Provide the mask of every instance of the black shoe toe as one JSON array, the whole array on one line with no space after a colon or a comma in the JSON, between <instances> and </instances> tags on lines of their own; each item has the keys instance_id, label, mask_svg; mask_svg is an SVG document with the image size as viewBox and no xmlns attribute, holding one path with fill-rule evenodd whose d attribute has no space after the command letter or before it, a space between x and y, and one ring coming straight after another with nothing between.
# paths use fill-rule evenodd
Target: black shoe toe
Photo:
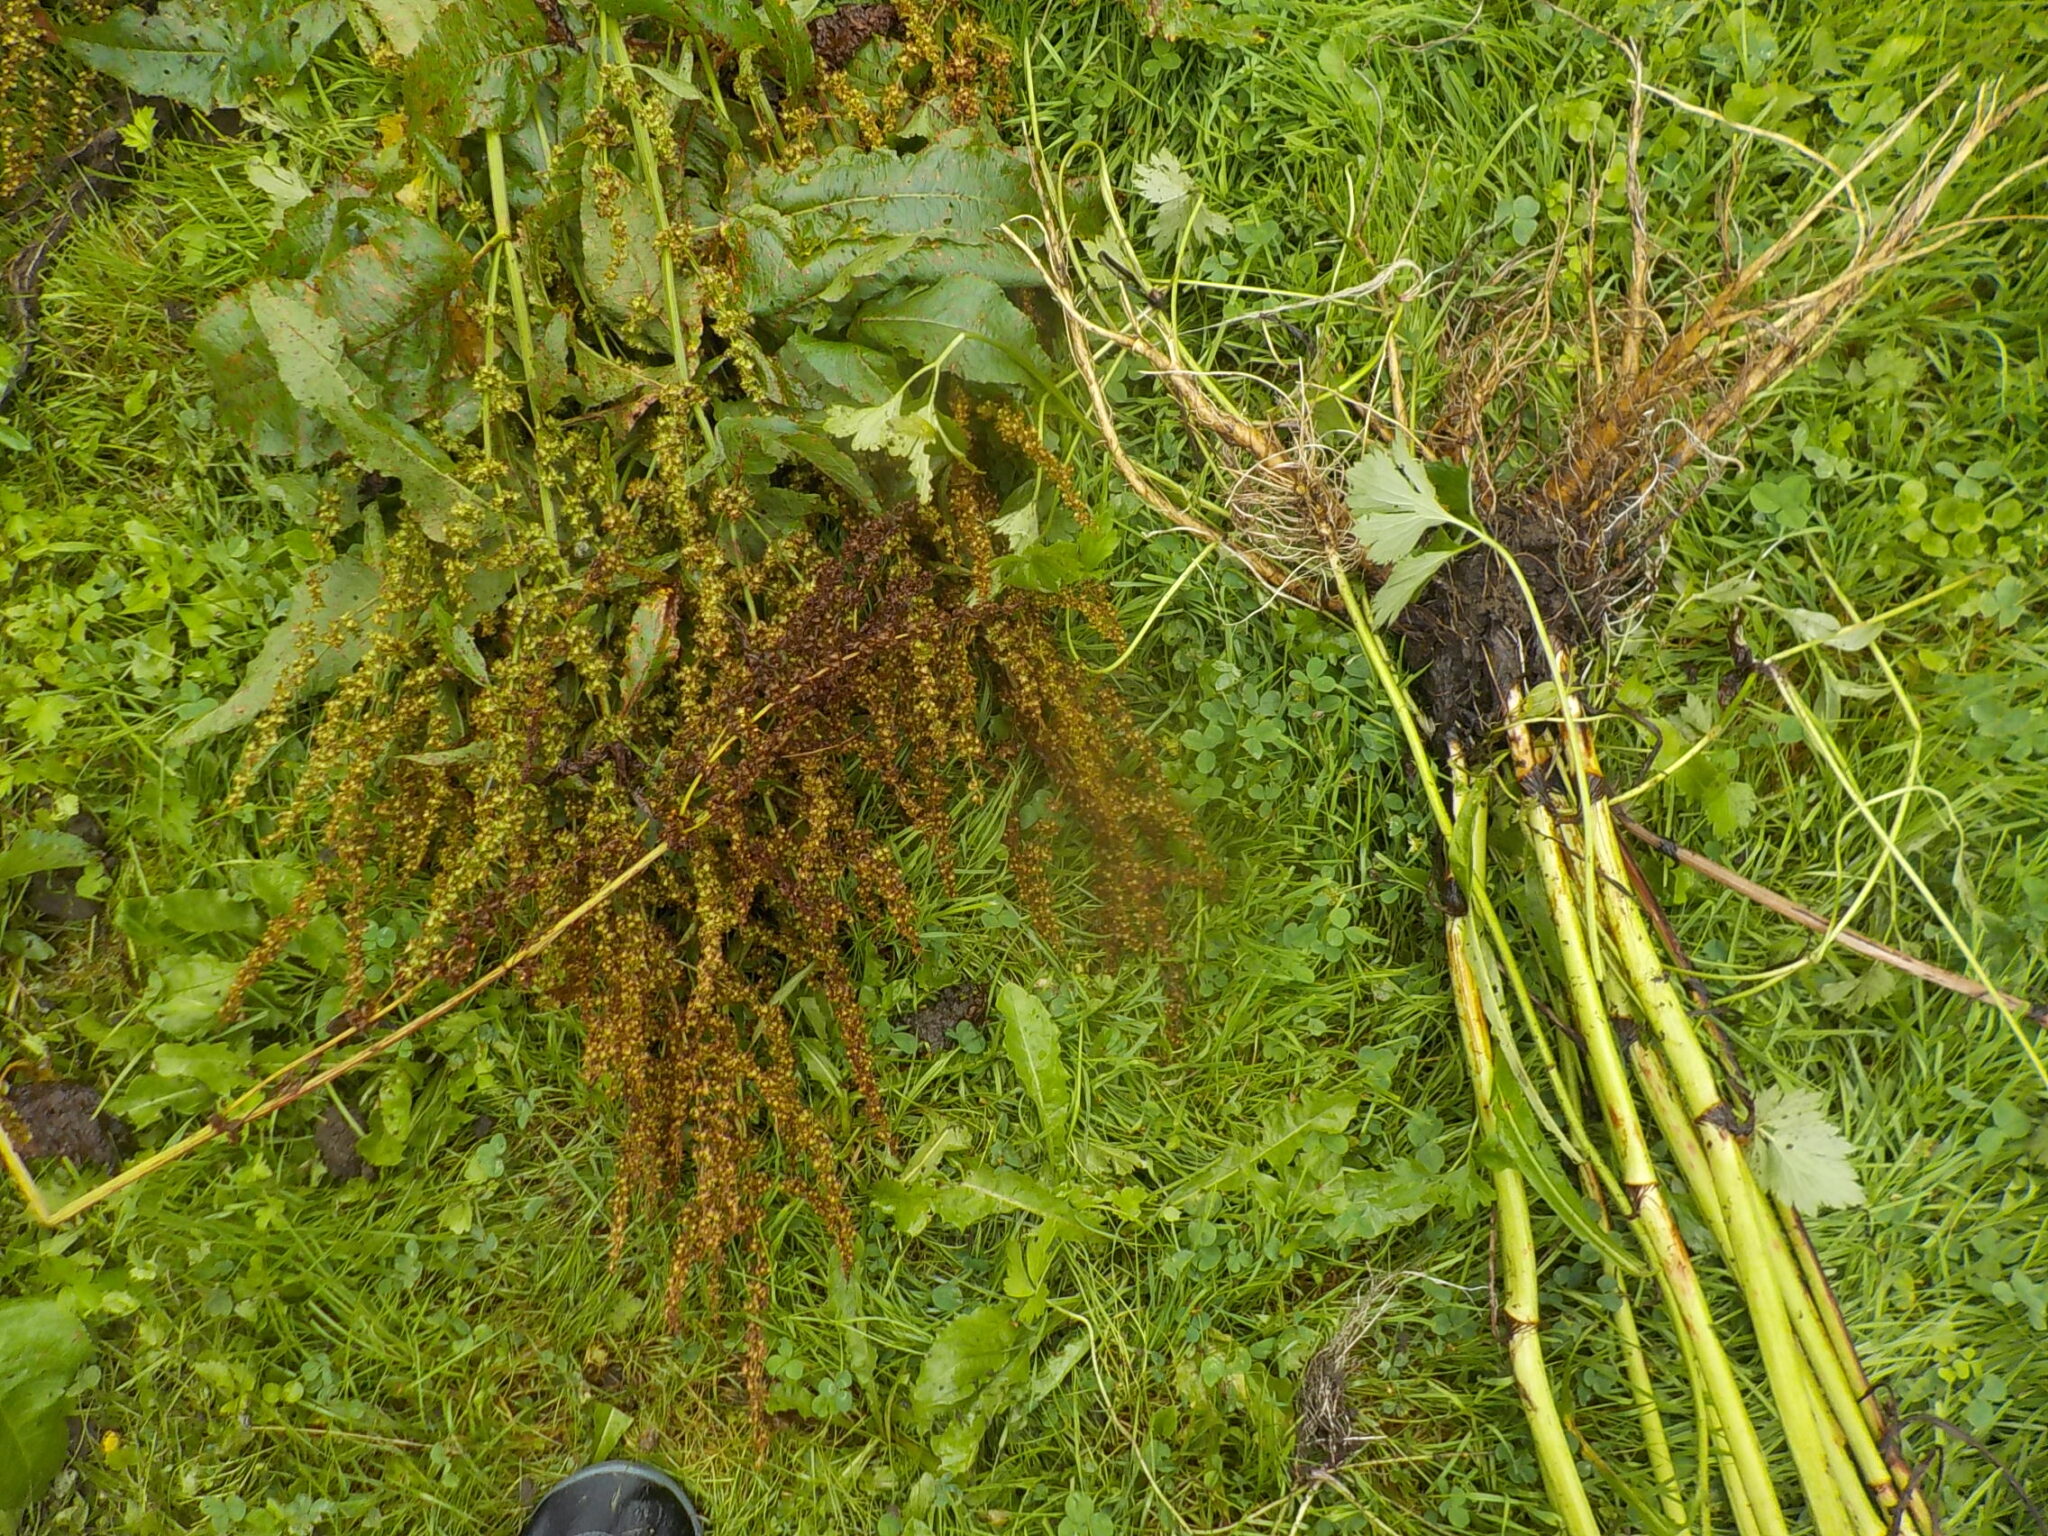
<instances>
[{"instance_id":1,"label":"black shoe toe","mask_svg":"<svg viewBox=\"0 0 2048 1536\"><path fill-rule=\"evenodd\" d=\"M627 1461L611 1461L583 1468L554 1487L539 1501L520 1536L703 1536L704 1524L689 1497L675 1481L653 1468Z\"/></svg>"}]
</instances>

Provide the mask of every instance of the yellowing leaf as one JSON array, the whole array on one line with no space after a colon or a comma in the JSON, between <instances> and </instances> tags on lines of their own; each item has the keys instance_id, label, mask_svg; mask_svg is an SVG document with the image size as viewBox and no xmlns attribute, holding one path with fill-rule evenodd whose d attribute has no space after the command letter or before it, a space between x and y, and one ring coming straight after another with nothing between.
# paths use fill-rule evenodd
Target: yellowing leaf
<instances>
[{"instance_id":1,"label":"yellowing leaf","mask_svg":"<svg viewBox=\"0 0 2048 1536\"><path fill-rule=\"evenodd\" d=\"M934 406L930 402L914 411L905 412L903 392L878 405L866 407L839 405L826 410L822 423L827 433L844 438L858 451L885 452L905 461L916 484L921 503L930 503L934 473L931 452L933 444L944 445L944 434Z\"/></svg>"}]
</instances>

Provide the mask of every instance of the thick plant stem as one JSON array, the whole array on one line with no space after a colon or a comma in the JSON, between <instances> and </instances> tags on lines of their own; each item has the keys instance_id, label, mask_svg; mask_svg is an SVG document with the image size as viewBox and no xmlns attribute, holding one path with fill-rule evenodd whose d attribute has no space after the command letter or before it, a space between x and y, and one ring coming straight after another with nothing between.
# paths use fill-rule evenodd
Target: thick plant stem
<instances>
[{"instance_id":1,"label":"thick plant stem","mask_svg":"<svg viewBox=\"0 0 2048 1536\"><path fill-rule=\"evenodd\" d=\"M1505 1162L1493 1170L1496 1247L1505 1276L1501 1309L1507 1325L1507 1352L1553 1510L1570 1536L1599 1536L1600 1527L1582 1483L1552 1387L1542 1349L1538 1270L1528 1191L1520 1171ZM1472 945L1483 942L1467 914L1457 913L1446 919L1446 941L1453 997L1474 1094L1476 1116L1482 1139L1491 1144L1496 1138L1492 1036L1472 955ZM1475 792L1456 757L1452 764L1453 804ZM1483 802L1473 809L1483 829Z\"/></svg>"},{"instance_id":2,"label":"thick plant stem","mask_svg":"<svg viewBox=\"0 0 2048 1536\"><path fill-rule=\"evenodd\" d=\"M1884 1528L1866 1493L1852 1503L1842 1490L1816 1408L1819 1397L1776 1269L1771 1262L1768 1218L1741 1145L1728 1126L1732 1113L1724 1103L1709 1058L1678 995L1657 959L1648 925L1629 888L1604 802L1596 800L1587 808L1584 823L1602 898L1602 912L1631 988L1644 1009L1687 1116L1702 1140L1709 1174L1726 1226L1725 1250L1747 1303L1781 1422L1816 1528L1825 1536L1874 1536Z\"/></svg>"},{"instance_id":3,"label":"thick plant stem","mask_svg":"<svg viewBox=\"0 0 2048 1536\"><path fill-rule=\"evenodd\" d=\"M1624 1276L1609 1265L1607 1271L1614 1288L1616 1302L1613 1319L1622 1348L1625 1370L1652 1474L1657 1484L1660 1509L1674 1528L1681 1529L1687 1524L1687 1513L1675 1464L1649 1366ZM1611 1230L1611 1221L1597 1190L1588 1180L1588 1192L1601 1206L1602 1224Z\"/></svg>"},{"instance_id":4,"label":"thick plant stem","mask_svg":"<svg viewBox=\"0 0 2048 1536\"><path fill-rule=\"evenodd\" d=\"M1524 805L1524 819L1556 930L1568 987L1594 1088L1610 1131L1640 1237L1693 1350L1758 1531L1774 1536L1789 1532L1760 1439L1746 1407L1732 1363L1716 1329L1700 1281L1656 1173L1619 1049L1590 960L1588 938L1581 926L1578 893L1566 868L1556 821L1541 798L1529 798ZM1537 765L1526 727L1512 723L1509 732L1518 777L1527 781ZM1849 1536L1846 1522L1828 1522L1820 1515L1822 1536Z\"/></svg>"}]
</instances>

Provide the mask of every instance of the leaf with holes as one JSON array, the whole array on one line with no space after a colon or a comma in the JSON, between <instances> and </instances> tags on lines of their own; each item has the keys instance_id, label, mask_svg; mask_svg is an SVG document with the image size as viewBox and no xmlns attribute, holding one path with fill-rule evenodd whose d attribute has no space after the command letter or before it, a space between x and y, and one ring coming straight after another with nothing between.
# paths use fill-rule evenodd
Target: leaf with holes
<instances>
[{"instance_id":1,"label":"leaf with holes","mask_svg":"<svg viewBox=\"0 0 2048 1536\"><path fill-rule=\"evenodd\" d=\"M890 258L856 286L873 293L899 282L930 282L954 274L975 274L1003 288L1038 284L1037 272L999 231L1006 221L1037 208L1027 161L979 128L945 132L915 154L838 148L821 161L790 172L762 166L736 179L725 194L729 228L738 252L743 301L753 313L778 315L823 295L855 264L868 262L877 248L887 248Z\"/></svg>"},{"instance_id":2,"label":"leaf with holes","mask_svg":"<svg viewBox=\"0 0 2048 1536\"><path fill-rule=\"evenodd\" d=\"M954 1318L943 1327L925 1354L911 1397L912 1413L919 1423L928 1426L941 1410L963 1403L985 1382L1008 1363L1022 1333L1010 1307L987 1304Z\"/></svg>"}]
</instances>

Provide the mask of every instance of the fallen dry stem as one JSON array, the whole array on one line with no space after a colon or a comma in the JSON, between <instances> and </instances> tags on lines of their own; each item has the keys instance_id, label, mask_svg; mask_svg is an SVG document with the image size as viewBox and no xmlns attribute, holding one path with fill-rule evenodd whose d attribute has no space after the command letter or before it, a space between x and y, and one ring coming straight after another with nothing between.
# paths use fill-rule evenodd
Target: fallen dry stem
<instances>
[{"instance_id":1,"label":"fallen dry stem","mask_svg":"<svg viewBox=\"0 0 2048 1536\"><path fill-rule=\"evenodd\" d=\"M2043 1027L2048 1027L2048 1003L2038 1003L1988 986L1876 940L1852 928L1841 927L1814 910L1776 892L1703 855L1645 827L1616 807L1612 812L1615 822L1632 836L1674 862L1769 910L1866 958L1976 1001L2020 1015Z\"/></svg>"}]
</instances>

